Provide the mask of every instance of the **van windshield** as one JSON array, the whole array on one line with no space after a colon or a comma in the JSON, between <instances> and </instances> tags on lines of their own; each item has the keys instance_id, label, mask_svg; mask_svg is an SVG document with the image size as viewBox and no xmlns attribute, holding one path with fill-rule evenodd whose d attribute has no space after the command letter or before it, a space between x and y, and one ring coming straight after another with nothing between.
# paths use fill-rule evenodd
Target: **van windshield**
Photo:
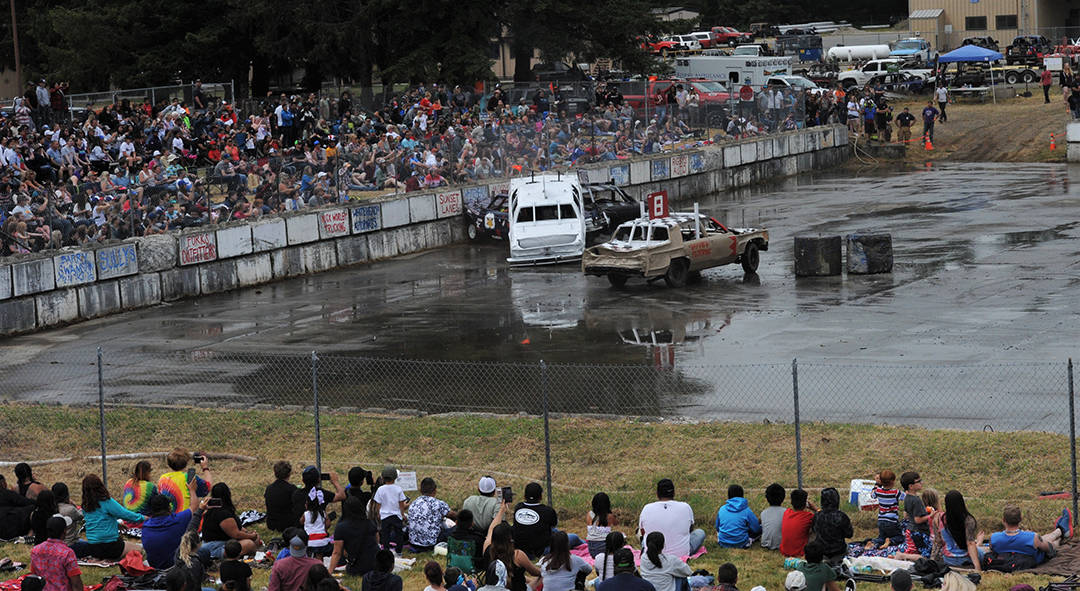
<instances>
[{"instance_id":1,"label":"van windshield","mask_svg":"<svg viewBox=\"0 0 1080 591\"><path fill-rule=\"evenodd\" d=\"M921 48L921 42L916 40L908 40L906 41L901 41L896 44L895 49L904 50L917 50Z\"/></svg>"},{"instance_id":2,"label":"van windshield","mask_svg":"<svg viewBox=\"0 0 1080 591\"><path fill-rule=\"evenodd\" d=\"M536 221L556 220L559 218L558 213L558 206L552 205L540 206L536 207Z\"/></svg>"}]
</instances>

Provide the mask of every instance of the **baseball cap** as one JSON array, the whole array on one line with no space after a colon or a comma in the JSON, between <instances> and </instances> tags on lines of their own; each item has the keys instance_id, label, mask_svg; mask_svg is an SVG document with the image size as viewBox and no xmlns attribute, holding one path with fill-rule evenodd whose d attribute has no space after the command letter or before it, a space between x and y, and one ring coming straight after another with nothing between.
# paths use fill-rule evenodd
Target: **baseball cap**
<instances>
[{"instance_id":1,"label":"baseball cap","mask_svg":"<svg viewBox=\"0 0 1080 591\"><path fill-rule=\"evenodd\" d=\"M398 471L394 466L388 465L382 469L381 475L384 480L389 480L398 478Z\"/></svg>"},{"instance_id":2,"label":"baseball cap","mask_svg":"<svg viewBox=\"0 0 1080 591\"><path fill-rule=\"evenodd\" d=\"M802 591L806 589L807 585L805 575L800 571L793 571L787 574L785 581L784 586L787 591Z\"/></svg>"},{"instance_id":3,"label":"baseball cap","mask_svg":"<svg viewBox=\"0 0 1080 591\"><path fill-rule=\"evenodd\" d=\"M488 476L484 476L479 480L478 487L479 492L485 494L489 494L495 491L496 485L496 481L492 477Z\"/></svg>"},{"instance_id":4,"label":"baseball cap","mask_svg":"<svg viewBox=\"0 0 1080 591\"><path fill-rule=\"evenodd\" d=\"M302 558L307 556L307 543L303 535L296 535L289 541L289 552L292 557L297 558Z\"/></svg>"},{"instance_id":5,"label":"baseball cap","mask_svg":"<svg viewBox=\"0 0 1080 591\"><path fill-rule=\"evenodd\" d=\"M912 579L909 571L902 569L898 569L893 571L890 577L890 582L891 586L894 591L910 591L912 588Z\"/></svg>"},{"instance_id":6,"label":"baseball cap","mask_svg":"<svg viewBox=\"0 0 1080 591\"><path fill-rule=\"evenodd\" d=\"M543 490L540 484L534 482L528 484L525 488L524 492L524 496L526 500L539 500L542 496Z\"/></svg>"}]
</instances>

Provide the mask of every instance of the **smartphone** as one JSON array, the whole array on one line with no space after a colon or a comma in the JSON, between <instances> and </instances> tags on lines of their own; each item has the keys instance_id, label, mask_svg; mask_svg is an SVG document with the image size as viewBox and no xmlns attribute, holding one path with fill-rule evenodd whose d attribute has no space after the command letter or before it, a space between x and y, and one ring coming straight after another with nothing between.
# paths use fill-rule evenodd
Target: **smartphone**
<instances>
[{"instance_id":1,"label":"smartphone","mask_svg":"<svg viewBox=\"0 0 1080 591\"><path fill-rule=\"evenodd\" d=\"M195 468L189 468L187 471L187 481L190 482L194 479L196 475L196 471Z\"/></svg>"},{"instance_id":2,"label":"smartphone","mask_svg":"<svg viewBox=\"0 0 1080 591\"><path fill-rule=\"evenodd\" d=\"M329 473L321 473L320 477L322 481L328 481L332 478L331 477Z\"/></svg>"},{"instance_id":3,"label":"smartphone","mask_svg":"<svg viewBox=\"0 0 1080 591\"><path fill-rule=\"evenodd\" d=\"M222 507L222 500L219 498L209 498L207 504L207 508L218 508Z\"/></svg>"},{"instance_id":4,"label":"smartphone","mask_svg":"<svg viewBox=\"0 0 1080 591\"><path fill-rule=\"evenodd\" d=\"M503 502L508 504L513 502L513 497L512 486L507 486L502 488L502 498Z\"/></svg>"}]
</instances>

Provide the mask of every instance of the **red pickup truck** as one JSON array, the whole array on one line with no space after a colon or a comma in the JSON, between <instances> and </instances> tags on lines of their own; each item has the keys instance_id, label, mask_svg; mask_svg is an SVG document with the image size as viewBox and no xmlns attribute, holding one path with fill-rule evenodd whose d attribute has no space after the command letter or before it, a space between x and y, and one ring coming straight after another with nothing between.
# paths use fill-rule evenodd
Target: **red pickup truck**
<instances>
[{"instance_id":1,"label":"red pickup truck","mask_svg":"<svg viewBox=\"0 0 1080 591\"><path fill-rule=\"evenodd\" d=\"M753 34L741 32L731 27L721 26L716 26L711 28L711 32L714 40L713 42L714 46L724 45L735 46L741 43L750 43L753 39Z\"/></svg>"}]
</instances>

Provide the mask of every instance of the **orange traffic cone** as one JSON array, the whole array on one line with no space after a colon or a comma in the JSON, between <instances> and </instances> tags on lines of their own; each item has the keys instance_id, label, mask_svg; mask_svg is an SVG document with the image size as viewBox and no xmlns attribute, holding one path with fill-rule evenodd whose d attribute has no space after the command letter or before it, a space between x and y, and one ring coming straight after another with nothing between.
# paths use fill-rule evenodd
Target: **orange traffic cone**
<instances>
[{"instance_id":1,"label":"orange traffic cone","mask_svg":"<svg viewBox=\"0 0 1080 591\"><path fill-rule=\"evenodd\" d=\"M1056 143L1054 134L1050 133L1050 150L1056 150Z\"/></svg>"},{"instance_id":2,"label":"orange traffic cone","mask_svg":"<svg viewBox=\"0 0 1080 591\"><path fill-rule=\"evenodd\" d=\"M934 149L931 141L928 135L925 135L924 138L925 142L924 146L926 151L931 151Z\"/></svg>"}]
</instances>

